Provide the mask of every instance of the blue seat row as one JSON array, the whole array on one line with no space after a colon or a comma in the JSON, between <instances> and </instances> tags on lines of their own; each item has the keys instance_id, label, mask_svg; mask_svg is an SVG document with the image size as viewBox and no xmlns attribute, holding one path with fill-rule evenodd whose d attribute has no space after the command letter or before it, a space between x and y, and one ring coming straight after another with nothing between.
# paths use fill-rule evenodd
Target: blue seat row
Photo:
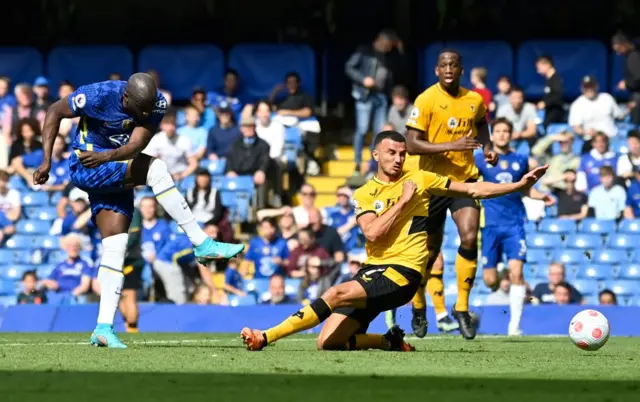
<instances>
[{"instance_id":1,"label":"blue seat row","mask_svg":"<svg viewBox=\"0 0 640 402\"><path fill-rule=\"evenodd\" d=\"M640 258L640 253L633 253L629 255L626 250L607 249L603 249L591 251L580 249L566 249L562 248L553 250L536 248L531 248L527 250L527 261L531 263L548 263L554 261L566 264L600 263L614 265L623 264L631 262L637 262Z\"/></svg>"},{"instance_id":2,"label":"blue seat row","mask_svg":"<svg viewBox=\"0 0 640 402\"><path fill-rule=\"evenodd\" d=\"M526 238L527 247L553 249L565 247L570 248L587 249L591 250L606 247L610 249L617 249L628 250L636 248L640 242L640 235L636 234L618 233L614 233L606 237L606 241L601 234L584 233L572 234L567 235L548 233L529 233Z\"/></svg>"}]
</instances>

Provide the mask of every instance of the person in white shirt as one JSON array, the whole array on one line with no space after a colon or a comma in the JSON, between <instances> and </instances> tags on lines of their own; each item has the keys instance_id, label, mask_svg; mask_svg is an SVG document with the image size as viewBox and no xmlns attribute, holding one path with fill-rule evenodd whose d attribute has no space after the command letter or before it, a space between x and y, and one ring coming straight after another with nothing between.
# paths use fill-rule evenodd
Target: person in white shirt
<instances>
[{"instance_id":1,"label":"person in white shirt","mask_svg":"<svg viewBox=\"0 0 640 402\"><path fill-rule=\"evenodd\" d=\"M586 140L590 140L598 131L603 132L609 137L614 137L617 133L617 129L615 123L615 119L620 119L624 116L624 112L620 109L615 100L609 93L599 92L599 86L597 80L594 76L586 75L581 82L582 94L571 104L568 121L574 132L582 137Z\"/></svg>"},{"instance_id":2,"label":"person in white shirt","mask_svg":"<svg viewBox=\"0 0 640 402\"><path fill-rule=\"evenodd\" d=\"M629 152L620 156L618 159L616 171L617 175L626 179L634 178L634 168L640 168L640 131L634 130L629 132L627 137L627 141Z\"/></svg>"},{"instance_id":3,"label":"person in white shirt","mask_svg":"<svg viewBox=\"0 0 640 402\"><path fill-rule=\"evenodd\" d=\"M163 160L166 164L170 173L175 181L179 181L189 176L197 169L198 165L197 159L193 152L192 146L191 142L187 136L178 135L176 129L176 121L175 116L168 114L163 119L160 126L161 132L155 135L147 146L142 152L146 154Z\"/></svg>"},{"instance_id":4,"label":"person in white shirt","mask_svg":"<svg viewBox=\"0 0 640 402\"><path fill-rule=\"evenodd\" d=\"M524 101L524 94L522 89L514 86L509 93L509 102L503 105L497 110L496 117L504 117L512 123L513 127L513 132L511 137L512 141L512 146L518 153L530 154L530 148L533 143L537 135L537 127L536 123L537 115L536 109L533 104Z\"/></svg>"},{"instance_id":5,"label":"person in white shirt","mask_svg":"<svg viewBox=\"0 0 640 402\"><path fill-rule=\"evenodd\" d=\"M269 158L280 161L284 153L285 129L281 123L271 119L272 111L272 106L267 100L262 100L257 103L255 111L256 123L256 132L258 136L269 144L270 148Z\"/></svg>"},{"instance_id":6,"label":"person in white shirt","mask_svg":"<svg viewBox=\"0 0 640 402\"><path fill-rule=\"evenodd\" d=\"M21 216L21 198L20 194L17 190L8 188L9 174L5 171L0 169L0 212L3 212L10 221L15 222Z\"/></svg>"},{"instance_id":7,"label":"person in white shirt","mask_svg":"<svg viewBox=\"0 0 640 402\"><path fill-rule=\"evenodd\" d=\"M626 205L627 194L625 190L622 186L614 184L615 178L613 168L609 166L604 166L600 168L600 180L601 184L591 190L588 200L588 206L593 209L596 218L601 219L614 220L621 217Z\"/></svg>"}]
</instances>

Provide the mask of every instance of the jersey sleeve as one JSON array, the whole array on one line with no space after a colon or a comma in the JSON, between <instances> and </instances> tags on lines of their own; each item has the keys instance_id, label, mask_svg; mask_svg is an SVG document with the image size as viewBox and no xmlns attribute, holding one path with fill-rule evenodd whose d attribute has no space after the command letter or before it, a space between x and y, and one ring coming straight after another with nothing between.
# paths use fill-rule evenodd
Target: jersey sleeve
<instances>
[{"instance_id":1,"label":"jersey sleeve","mask_svg":"<svg viewBox=\"0 0 640 402\"><path fill-rule=\"evenodd\" d=\"M487 121L487 110L483 100L481 96L478 96L478 101L476 104L476 113L475 120L476 122L480 122Z\"/></svg>"},{"instance_id":2,"label":"jersey sleeve","mask_svg":"<svg viewBox=\"0 0 640 402\"><path fill-rule=\"evenodd\" d=\"M374 206L374 199L369 190L366 189L366 187L361 187L354 193L352 202L354 206L355 210L356 218L368 213L376 213Z\"/></svg>"},{"instance_id":3,"label":"jersey sleeve","mask_svg":"<svg viewBox=\"0 0 640 402\"><path fill-rule=\"evenodd\" d=\"M89 85L81 86L67 98L68 104L73 113L74 116L88 116L90 117L94 115L96 106L100 104L102 97L102 91L97 84L91 84Z\"/></svg>"},{"instance_id":4,"label":"jersey sleeve","mask_svg":"<svg viewBox=\"0 0 640 402\"><path fill-rule=\"evenodd\" d=\"M414 129L425 132L429 125L431 117L432 111L432 107L433 101L424 93L417 97L410 115L405 127Z\"/></svg>"},{"instance_id":5,"label":"jersey sleeve","mask_svg":"<svg viewBox=\"0 0 640 402\"><path fill-rule=\"evenodd\" d=\"M167 111L168 103L166 99L163 94L158 91L157 96L157 100L154 107L153 111L149 119L149 125L156 127L159 127L160 123Z\"/></svg>"},{"instance_id":6,"label":"jersey sleeve","mask_svg":"<svg viewBox=\"0 0 640 402\"><path fill-rule=\"evenodd\" d=\"M421 183L426 191L432 194L441 195L445 195L448 193L449 187L451 183L451 179L448 178L429 171L418 171L422 176L423 182Z\"/></svg>"}]
</instances>

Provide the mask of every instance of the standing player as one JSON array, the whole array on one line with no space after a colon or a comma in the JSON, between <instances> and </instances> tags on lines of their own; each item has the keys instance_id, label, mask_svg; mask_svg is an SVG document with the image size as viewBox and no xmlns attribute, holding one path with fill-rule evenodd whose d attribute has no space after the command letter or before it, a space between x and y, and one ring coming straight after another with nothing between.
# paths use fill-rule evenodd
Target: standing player
<instances>
[{"instance_id":1,"label":"standing player","mask_svg":"<svg viewBox=\"0 0 640 402\"><path fill-rule=\"evenodd\" d=\"M455 50L443 50L439 55L435 71L439 81L419 95L407 123L407 146L410 154L409 169L430 171L460 182L472 183L478 179L478 170L474 162L473 150L482 148L486 162L494 164L497 156L492 150L484 103L480 95L460 86L460 78L463 73L462 57ZM444 224L447 212L450 211L457 226L461 242L455 264L457 276L458 296L451 313L459 324L461 334L466 339L475 339L476 329L468 310L470 290L473 286L477 268L477 238L479 222L479 203L474 200L434 195L429 204L428 245L431 257L426 268L429 273L442 245ZM426 334L425 293L422 287L414 300L412 327L417 337ZM433 292L434 305L444 305L443 292ZM443 289L441 276L430 277L434 288ZM438 321L449 321L446 312L438 315Z\"/></svg>"},{"instance_id":2,"label":"standing player","mask_svg":"<svg viewBox=\"0 0 640 402\"><path fill-rule=\"evenodd\" d=\"M511 315L508 330L508 335L520 335L520 324L526 292L526 288L523 276L523 264L526 259L526 250L525 233L526 211L522 199L523 194L512 193L497 198L481 201L484 208L485 223L482 232L482 248L483 278L487 286L494 290L498 288L500 280L497 273L497 264L506 253L510 276L510 309ZM511 183L520 181L529 171L537 166L536 162L528 156L516 153L509 146L513 129L512 123L504 118L497 118L491 122L493 145L493 149L498 155L498 163L494 166L488 164L481 154L476 155L476 163L484 181L496 183ZM544 200L548 205L553 204L553 199L531 187L526 195L532 198Z\"/></svg>"},{"instance_id":3,"label":"standing player","mask_svg":"<svg viewBox=\"0 0 640 402\"><path fill-rule=\"evenodd\" d=\"M326 320L317 341L318 348L336 350L375 349L403 351L414 350L404 340L404 333L396 325L384 335L365 334L369 325L379 313L399 307L409 302L418 289L428 259L427 232L431 218L429 214L429 201L433 195L481 198L493 197L529 188L545 173L546 167L534 170L517 183L497 184L487 182L463 183L423 170L405 171L403 167L407 151L405 137L395 131L385 131L377 135L374 144L373 156L378 165L377 175L354 193L354 201L358 223L366 238L367 261L353 279L330 288L322 297L293 314L278 325L265 331L244 328L241 333L243 341L249 350L261 350L267 345L295 333L315 327Z\"/></svg>"},{"instance_id":4,"label":"standing player","mask_svg":"<svg viewBox=\"0 0 640 402\"><path fill-rule=\"evenodd\" d=\"M113 321L123 287L123 267L128 239L128 232L134 209L134 198L133 187L140 185L150 186L159 202L165 210L181 227L194 245L194 252L198 260L205 262L215 258L230 258L241 252L244 246L239 244L218 243L209 238L199 226L185 200L176 188L165 162L141 153L157 130L158 124L166 112L167 102L158 90L152 77L143 73L135 73L126 81L108 81L82 86L70 95L51 105L47 112L42 132L44 160L34 174L34 184L43 184L47 182L51 167L52 147L62 119L80 117L78 128L72 144L74 150L69 161L72 183L89 194L94 220L101 234L103 250L98 276L101 287L100 305L96 328L90 339L92 345L118 348L126 348L113 331Z\"/></svg>"}]
</instances>

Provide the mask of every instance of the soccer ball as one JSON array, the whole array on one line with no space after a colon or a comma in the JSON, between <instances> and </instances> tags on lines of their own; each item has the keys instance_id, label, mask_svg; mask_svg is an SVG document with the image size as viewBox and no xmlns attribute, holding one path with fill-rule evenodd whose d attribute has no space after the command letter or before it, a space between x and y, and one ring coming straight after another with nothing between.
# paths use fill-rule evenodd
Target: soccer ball
<instances>
[{"instance_id":1,"label":"soccer ball","mask_svg":"<svg viewBox=\"0 0 640 402\"><path fill-rule=\"evenodd\" d=\"M589 351L594 351L599 349L607 343L610 333L610 328L608 320L603 314L596 310L588 309L580 312L572 318L569 328L569 335L574 344L581 349Z\"/></svg>"}]
</instances>

